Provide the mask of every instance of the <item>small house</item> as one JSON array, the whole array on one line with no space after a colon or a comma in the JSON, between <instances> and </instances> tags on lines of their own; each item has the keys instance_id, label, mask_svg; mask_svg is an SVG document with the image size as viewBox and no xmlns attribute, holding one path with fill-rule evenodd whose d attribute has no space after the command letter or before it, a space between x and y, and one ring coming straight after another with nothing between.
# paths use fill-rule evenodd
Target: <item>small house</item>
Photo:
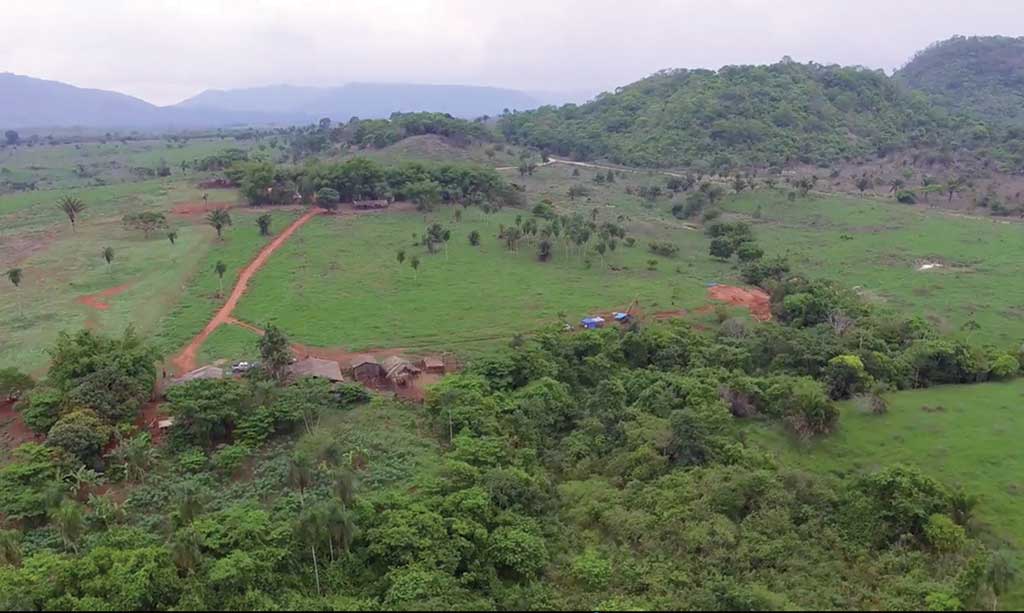
<instances>
[{"instance_id":1,"label":"small house","mask_svg":"<svg viewBox=\"0 0 1024 613\"><path fill-rule=\"evenodd\" d=\"M225 374L223 369L215 366L207 365L191 371L180 377L171 380L167 385L169 387L178 385L197 380L212 379L219 379L223 378Z\"/></svg>"},{"instance_id":2,"label":"small house","mask_svg":"<svg viewBox=\"0 0 1024 613\"><path fill-rule=\"evenodd\" d=\"M390 382L404 385L410 378L414 377L420 373L420 369L413 365L410 361L398 356L389 356L383 360L381 364L384 370L385 376Z\"/></svg>"},{"instance_id":3,"label":"small house","mask_svg":"<svg viewBox=\"0 0 1024 613\"><path fill-rule=\"evenodd\" d=\"M605 323L605 318L598 316L588 317L581 320L581 324L583 328L590 329L602 328Z\"/></svg>"},{"instance_id":4,"label":"small house","mask_svg":"<svg viewBox=\"0 0 1024 613\"><path fill-rule=\"evenodd\" d=\"M422 360L422 366L425 371L429 373L442 374L446 371L444 362L441 358L435 357L427 357Z\"/></svg>"},{"instance_id":5,"label":"small house","mask_svg":"<svg viewBox=\"0 0 1024 613\"><path fill-rule=\"evenodd\" d=\"M311 377L324 379L333 383L344 381L339 364L335 361L322 359L314 357L307 357L307 358L296 362L290 366L290 372L291 376L297 379L307 377Z\"/></svg>"},{"instance_id":6,"label":"small house","mask_svg":"<svg viewBox=\"0 0 1024 613\"><path fill-rule=\"evenodd\" d=\"M388 200L353 200L353 208L362 210L373 209L380 209L387 208L390 204Z\"/></svg>"},{"instance_id":7,"label":"small house","mask_svg":"<svg viewBox=\"0 0 1024 613\"><path fill-rule=\"evenodd\" d=\"M161 431L165 431L171 428L175 423L173 418L168 418L166 419L162 419L157 421L157 428Z\"/></svg>"},{"instance_id":8,"label":"small house","mask_svg":"<svg viewBox=\"0 0 1024 613\"><path fill-rule=\"evenodd\" d=\"M361 354L353 357L350 363L350 369L354 378L359 381L373 381L380 378L384 373L380 363L374 356L367 354Z\"/></svg>"}]
</instances>

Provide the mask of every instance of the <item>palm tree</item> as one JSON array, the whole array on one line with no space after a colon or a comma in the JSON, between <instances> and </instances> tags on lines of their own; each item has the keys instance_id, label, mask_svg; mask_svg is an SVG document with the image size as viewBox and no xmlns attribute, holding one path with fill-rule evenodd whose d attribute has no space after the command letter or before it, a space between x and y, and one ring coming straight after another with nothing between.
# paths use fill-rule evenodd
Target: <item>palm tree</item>
<instances>
[{"instance_id":1,"label":"palm tree","mask_svg":"<svg viewBox=\"0 0 1024 613\"><path fill-rule=\"evenodd\" d=\"M318 596L322 594L320 585L316 544L321 540L326 524L326 516L320 508L305 509L300 513L295 526L295 533L296 539L310 547L312 554Z\"/></svg>"},{"instance_id":2,"label":"palm tree","mask_svg":"<svg viewBox=\"0 0 1024 613\"><path fill-rule=\"evenodd\" d=\"M308 456L304 454L294 454L290 460L289 464L288 481L299 491L300 499L300 503L304 505L304 494L306 489L312 484L313 478L313 469L312 462Z\"/></svg>"},{"instance_id":3,"label":"palm tree","mask_svg":"<svg viewBox=\"0 0 1024 613\"><path fill-rule=\"evenodd\" d=\"M172 559L178 568L184 570L188 574L192 574L199 567L202 556L200 546L201 544L199 536L192 527L177 532L171 544L171 553Z\"/></svg>"},{"instance_id":4,"label":"palm tree","mask_svg":"<svg viewBox=\"0 0 1024 613\"><path fill-rule=\"evenodd\" d=\"M84 530L84 521L80 506L72 501L66 500L50 513L50 518L57 528L66 549L71 549L77 554L78 550L77 543Z\"/></svg>"},{"instance_id":5,"label":"palm tree","mask_svg":"<svg viewBox=\"0 0 1024 613\"><path fill-rule=\"evenodd\" d=\"M78 198L71 196L63 196L58 202L58 206L67 216L72 226L73 232L76 232L76 220L85 209L85 204Z\"/></svg>"},{"instance_id":6,"label":"palm tree","mask_svg":"<svg viewBox=\"0 0 1024 613\"><path fill-rule=\"evenodd\" d=\"M130 482L137 481L143 484L146 472L156 459L156 450L152 447L149 434L145 433L122 441L113 452L113 456L123 467L126 480Z\"/></svg>"},{"instance_id":7,"label":"palm tree","mask_svg":"<svg viewBox=\"0 0 1024 613\"><path fill-rule=\"evenodd\" d=\"M174 245L178 237L178 233L177 232L172 230L173 231L171 231L167 233L167 237L171 244Z\"/></svg>"},{"instance_id":8,"label":"palm tree","mask_svg":"<svg viewBox=\"0 0 1024 613\"><path fill-rule=\"evenodd\" d=\"M347 554L355 535L355 528L351 513L340 499L336 499L327 503L324 512L324 518L329 537L328 541L330 549L331 559L334 562L334 550L336 544L339 552Z\"/></svg>"},{"instance_id":9,"label":"palm tree","mask_svg":"<svg viewBox=\"0 0 1024 613\"><path fill-rule=\"evenodd\" d=\"M354 499L355 481L353 473L349 470L343 469L335 473L332 485L332 490L335 496L346 506L351 506Z\"/></svg>"},{"instance_id":10,"label":"palm tree","mask_svg":"<svg viewBox=\"0 0 1024 613\"><path fill-rule=\"evenodd\" d=\"M215 266L215 273L218 274L220 287L219 296L223 298L223 277L227 269L226 265L222 261L218 260Z\"/></svg>"},{"instance_id":11,"label":"palm tree","mask_svg":"<svg viewBox=\"0 0 1024 613\"><path fill-rule=\"evenodd\" d=\"M207 223L215 229L217 233L218 239L222 240L222 232L224 227L232 225L232 221L227 209L222 208L210 212L206 218Z\"/></svg>"},{"instance_id":12,"label":"palm tree","mask_svg":"<svg viewBox=\"0 0 1024 613\"><path fill-rule=\"evenodd\" d=\"M8 565L17 567L21 565L22 557L21 546L22 534L19 530L0 530L0 566Z\"/></svg>"},{"instance_id":13,"label":"palm tree","mask_svg":"<svg viewBox=\"0 0 1024 613\"><path fill-rule=\"evenodd\" d=\"M12 268L7 271L6 275L10 282L14 285L16 289L20 287L20 284L23 278L23 272L21 268ZM19 300L19 312L23 310Z\"/></svg>"},{"instance_id":14,"label":"palm tree","mask_svg":"<svg viewBox=\"0 0 1024 613\"><path fill-rule=\"evenodd\" d=\"M110 267L112 262L114 258L115 253L111 246L106 246L102 252L102 256L106 262L108 266L108 272L110 271Z\"/></svg>"},{"instance_id":15,"label":"palm tree","mask_svg":"<svg viewBox=\"0 0 1024 613\"><path fill-rule=\"evenodd\" d=\"M63 476L63 480L70 482L69 491L75 499L80 499L79 495L87 488L99 486L105 482L105 478L94 470L86 468L85 466L80 466L75 471L67 473Z\"/></svg>"}]
</instances>

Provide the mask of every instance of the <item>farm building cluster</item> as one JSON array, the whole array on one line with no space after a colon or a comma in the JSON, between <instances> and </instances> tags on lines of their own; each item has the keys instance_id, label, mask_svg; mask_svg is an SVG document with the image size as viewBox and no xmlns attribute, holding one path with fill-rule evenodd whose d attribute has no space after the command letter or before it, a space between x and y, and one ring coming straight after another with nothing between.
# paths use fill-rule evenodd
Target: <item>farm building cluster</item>
<instances>
[{"instance_id":1,"label":"farm building cluster","mask_svg":"<svg viewBox=\"0 0 1024 613\"><path fill-rule=\"evenodd\" d=\"M395 387L405 386L423 373L442 374L446 373L446 364L441 358L429 357L414 361L398 355L389 356L379 359L370 354L356 354L344 366L337 361L310 356L292 363L289 369L289 375L294 380L309 377L319 378L334 383L345 382L347 377L354 381L372 387L390 386ZM247 362L241 362L228 369L213 365L205 365L167 382L165 389L195 380L208 379L218 379L243 373L255 366Z\"/></svg>"}]
</instances>

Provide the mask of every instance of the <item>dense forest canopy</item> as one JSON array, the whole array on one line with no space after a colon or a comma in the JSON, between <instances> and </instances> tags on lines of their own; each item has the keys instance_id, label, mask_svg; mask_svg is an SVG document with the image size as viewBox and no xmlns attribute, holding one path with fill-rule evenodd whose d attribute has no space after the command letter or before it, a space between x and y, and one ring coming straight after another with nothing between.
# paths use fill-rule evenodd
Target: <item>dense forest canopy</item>
<instances>
[{"instance_id":1,"label":"dense forest canopy","mask_svg":"<svg viewBox=\"0 0 1024 613\"><path fill-rule=\"evenodd\" d=\"M928 93L934 103L951 111L967 113L988 121L1024 126L1024 39L999 36L958 36L934 44L918 53L895 74L896 78L910 87Z\"/></svg>"},{"instance_id":2,"label":"dense forest canopy","mask_svg":"<svg viewBox=\"0 0 1024 613\"><path fill-rule=\"evenodd\" d=\"M909 90L879 71L856 67L827 66L786 61L767 66L727 66L718 71L681 69L661 72L579 106L573 104L504 115L498 125L511 142L535 146L551 153L581 160L602 159L627 165L650 167L694 167L722 173L738 167L781 167L798 163L827 165L846 160L874 159L898 151L956 147L1005 149L1016 146L1016 156L1008 165L1016 167L1022 163L1019 136L967 122L929 103L925 95Z\"/></svg>"}]
</instances>

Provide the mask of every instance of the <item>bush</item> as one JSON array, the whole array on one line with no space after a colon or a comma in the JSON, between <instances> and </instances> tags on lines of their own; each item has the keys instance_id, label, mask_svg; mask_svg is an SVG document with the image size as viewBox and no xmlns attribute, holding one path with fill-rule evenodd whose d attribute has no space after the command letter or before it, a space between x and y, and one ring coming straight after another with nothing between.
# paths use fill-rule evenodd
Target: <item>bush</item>
<instances>
[{"instance_id":1,"label":"bush","mask_svg":"<svg viewBox=\"0 0 1024 613\"><path fill-rule=\"evenodd\" d=\"M1003 354L996 358L991 367L990 372L991 379L1006 379L1016 376L1019 372L1020 368L1020 364L1017 358L1009 354Z\"/></svg>"},{"instance_id":2,"label":"bush","mask_svg":"<svg viewBox=\"0 0 1024 613\"><path fill-rule=\"evenodd\" d=\"M917 200L917 196L913 191L904 189L897 192L896 194L896 198L898 202L911 205L916 204Z\"/></svg>"},{"instance_id":3,"label":"bush","mask_svg":"<svg viewBox=\"0 0 1024 613\"><path fill-rule=\"evenodd\" d=\"M371 396L368 390L361 385L354 383L342 383L335 386L331 393L337 400L339 404L345 407L370 401Z\"/></svg>"},{"instance_id":4,"label":"bush","mask_svg":"<svg viewBox=\"0 0 1024 613\"><path fill-rule=\"evenodd\" d=\"M743 267L741 274L744 280L748 283L760 286L769 280L781 280L790 270L790 266L787 259L781 256L777 256L773 258L756 260Z\"/></svg>"},{"instance_id":5,"label":"bush","mask_svg":"<svg viewBox=\"0 0 1024 613\"><path fill-rule=\"evenodd\" d=\"M924 529L926 539L933 548L942 553L952 553L961 549L967 540L964 528L956 524L949 516L939 513L930 515Z\"/></svg>"},{"instance_id":6,"label":"bush","mask_svg":"<svg viewBox=\"0 0 1024 613\"><path fill-rule=\"evenodd\" d=\"M0 369L0 401L5 399L10 400L18 400L35 386L35 383L31 376L25 374L13 367Z\"/></svg>"},{"instance_id":7,"label":"bush","mask_svg":"<svg viewBox=\"0 0 1024 613\"><path fill-rule=\"evenodd\" d=\"M649 248L652 253L665 257L675 257L679 251L679 247L671 243L660 241L653 241L649 243Z\"/></svg>"},{"instance_id":8,"label":"bush","mask_svg":"<svg viewBox=\"0 0 1024 613\"><path fill-rule=\"evenodd\" d=\"M249 456L251 452L250 448L243 444L235 444L224 447L213 455L212 461L213 466L225 476L230 478L235 472Z\"/></svg>"},{"instance_id":9,"label":"bush","mask_svg":"<svg viewBox=\"0 0 1024 613\"><path fill-rule=\"evenodd\" d=\"M35 432L41 434L47 433L57 421L61 410L62 402L62 393L53 387L44 386L33 389L23 401L17 406L26 425Z\"/></svg>"},{"instance_id":10,"label":"bush","mask_svg":"<svg viewBox=\"0 0 1024 613\"><path fill-rule=\"evenodd\" d=\"M100 453L110 436L110 430L93 411L83 409L66 414L58 420L48 433L46 442L47 446L58 448L76 458L84 464L91 465L99 459Z\"/></svg>"},{"instance_id":11,"label":"bush","mask_svg":"<svg viewBox=\"0 0 1024 613\"><path fill-rule=\"evenodd\" d=\"M725 237L717 237L711 240L709 250L709 254L714 257L724 260L730 259L733 254L734 250L731 240Z\"/></svg>"},{"instance_id":12,"label":"bush","mask_svg":"<svg viewBox=\"0 0 1024 613\"><path fill-rule=\"evenodd\" d=\"M828 388L829 396L834 399L842 399L866 391L872 383L872 378L866 371L862 361L857 355L839 355L829 360L822 376Z\"/></svg>"},{"instance_id":13,"label":"bush","mask_svg":"<svg viewBox=\"0 0 1024 613\"><path fill-rule=\"evenodd\" d=\"M612 570L610 561L603 557L593 549L589 549L572 561L572 572L575 578L586 586L587 590L601 590L606 588L611 577Z\"/></svg>"},{"instance_id":14,"label":"bush","mask_svg":"<svg viewBox=\"0 0 1024 613\"><path fill-rule=\"evenodd\" d=\"M740 262L744 263L748 263L759 260L764 256L764 250L752 242L743 242L736 250L736 254Z\"/></svg>"},{"instance_id":15,"label":"bush","mask_svg":"<svg viewBox=\"0 0 1024 613\"><path fill-rule=\"evenodd\" d=\"M201 472L205 468L207 461L207 456L201 449L191 448L180 453L177 460L177 464L180 470L184 472L193 474Z\"/></svg>"}]
</instances>

